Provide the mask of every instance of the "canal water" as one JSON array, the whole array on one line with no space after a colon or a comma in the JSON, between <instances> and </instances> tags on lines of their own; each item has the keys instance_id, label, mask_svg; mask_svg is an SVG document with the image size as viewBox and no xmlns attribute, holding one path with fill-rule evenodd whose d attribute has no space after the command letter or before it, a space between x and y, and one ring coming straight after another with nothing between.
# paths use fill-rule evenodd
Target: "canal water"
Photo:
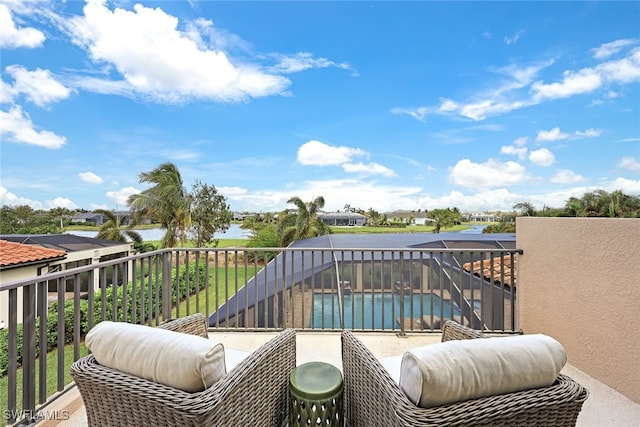
<instances>
[{"instance_id":1,"label":"canal water","mask_svg":"<svg viewBox=\"0 0 640 427\"><path fill-rule=\"evenodd\" d=\"M231 224L228 230L225 233L219 232L215 234L214 238L219 239L248 239L250 234L249 230L242 229L239 224ZM144 241L154 241L161 240L165 233L165 229L157 228L152 229L148 229L134 230L140 234ZM70 234L94 238L99 233L96 231L90 231L70 230L65 233Z\"/></svg>"}]
</instances>

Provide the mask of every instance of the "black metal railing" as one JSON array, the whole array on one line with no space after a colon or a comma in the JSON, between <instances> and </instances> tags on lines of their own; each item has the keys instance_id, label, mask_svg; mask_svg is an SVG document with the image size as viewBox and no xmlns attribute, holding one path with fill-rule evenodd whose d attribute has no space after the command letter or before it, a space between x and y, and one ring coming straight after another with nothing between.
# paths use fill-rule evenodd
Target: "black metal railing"
<instances>
[{"instance_id":1,"label":"black metal railing","mask_svg":"<svg viewBox=\"0 0 640 427\"><path fill-rule=\"evenodd\" d=\"M516 260L520 250L485 250L356 248L344 249L320 248L227 248L223 249L167 249L111 260L0 285L0 294L5 293L8 318L0 335L0 346L7 349L5 361L0 347L0 395L4 419L9 423L33 420L43 415L37 409L53 400L69 387L68 365L85 354L84 335L98 322L107 320L156 325L167 319L201 312L208 315L211 329L255 331L281 330L290 327L304 331L353 329L363 331L389 331L399 334L440 331L441 321L448 319L489 331L511 332L516 329L515 320L517 279Z\"/></svg>"}]
</instances>

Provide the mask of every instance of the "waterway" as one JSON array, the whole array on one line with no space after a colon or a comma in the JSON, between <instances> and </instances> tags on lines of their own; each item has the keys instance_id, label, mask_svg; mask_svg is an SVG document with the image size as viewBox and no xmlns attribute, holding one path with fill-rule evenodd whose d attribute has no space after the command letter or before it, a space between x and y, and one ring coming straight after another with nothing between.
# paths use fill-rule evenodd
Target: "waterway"
<instances>
[{"instance_id":1,"label":"waterway","mask_svg":"<svg viewBox=\"0 0 640 427\"><path fill-rule=\"evenodd\" d=\"M215 234L214 238L219 239L248 239L250 234L249 230L242 229L239 224L231 224L228 230L225 233L219 232ZM134 230L140 234L144 241L157 241L162 239L166 231L165 229L157 228L147 229ZM71 234L86 237L94 238L99 233L96 231L91 231L71 230L66 232L66 234Z\"/></svg>"}]
</instances>

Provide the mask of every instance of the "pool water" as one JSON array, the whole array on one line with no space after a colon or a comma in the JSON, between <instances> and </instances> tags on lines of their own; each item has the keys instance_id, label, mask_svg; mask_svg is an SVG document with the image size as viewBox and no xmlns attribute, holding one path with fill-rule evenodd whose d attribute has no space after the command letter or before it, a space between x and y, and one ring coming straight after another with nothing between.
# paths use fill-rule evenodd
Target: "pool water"
<instances>
[{"instance_id":1,"label":"pool water","mask_svg":"<svg viewBox=\"0 0 640 427\"><path fill-rule=\"evenodd\" d=\"M433 302L433 315L442 318L450 318L452 314L452 308L450 303L442 300L436 295L427 294L419 295L404 295L404 315L401 315L399 294L386 293L360 294L360 293L344 295L344 329L398 329L399 325L396 321L399 317L412 318L431 315L431 307ZM309 326L313 328L340 328L340 308L337 294L313 294L313 309ZM460 315L460 311L454 307L454 315Z\"/></svg>"}]
</instances>

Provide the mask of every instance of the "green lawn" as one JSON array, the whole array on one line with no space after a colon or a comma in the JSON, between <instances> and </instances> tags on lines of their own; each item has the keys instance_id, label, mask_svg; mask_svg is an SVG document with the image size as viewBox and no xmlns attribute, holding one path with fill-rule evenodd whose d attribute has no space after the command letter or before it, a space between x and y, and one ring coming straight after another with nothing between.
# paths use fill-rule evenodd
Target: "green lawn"
<instances>
[{"instance_id":1,"label":"green lawn","mask_svg":"<svg viewBox=\"0 0 640 427\"><path fill-rule=\"evenodd\" d=\"M219 305L236 293L236 279L237 277L238 289L255 274L255 267L251 265L246 268L241 264L237 268L221 266L217 268L213 267L209 269L209 290L207 296L206 289L201 289L198 295L193 295L189 298L182 301L179 305L179 315L175 307L172 311L172 317L184 317L187 313L192 314L199 312L208 316L211 312L215 311ZM208 311L207 308L207 300L208 302Z\"/></svg>"},{"instance_id":2,"label":"green lawn","mask_svg":"<svg viewBox=\"0 0 640 427\"><path fill-rule=\"evenodd\" d=\"M57 350L53 350L46 355L46 386L47 388L46 395L51 396L58 391L57 376L57 365L58 361ZM65 345L64 360L64 385L69 384L72 380L68 371L70 366L74 360L74 349L72 344ZM4 415L4 411L8 408L8 377L6 376L0 378L0 414ZM23 374L22 368L18 368L17 373L17 403L18 409L22 407ZM39 360L36 358L36 404L38 400L39 368ZM82 342L80 345L80 358L89 353Z\"/></svg>"}]
</instances>

